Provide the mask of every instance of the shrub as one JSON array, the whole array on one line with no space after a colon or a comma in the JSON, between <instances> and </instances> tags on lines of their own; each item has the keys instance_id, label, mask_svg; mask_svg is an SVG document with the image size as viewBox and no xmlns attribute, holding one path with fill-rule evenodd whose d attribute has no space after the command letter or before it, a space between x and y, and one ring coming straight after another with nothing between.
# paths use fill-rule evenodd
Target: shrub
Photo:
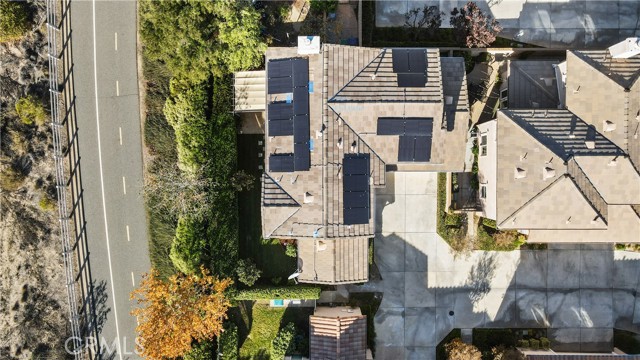
<instances>
[{"instance_id":1,"label":"shrub","mask_svg":"<svg viewBox=\"0 0 640 360\"><path fill-rule=\"evenodd\" d=\"M444 346L447 353L449 360L481 360L481 354L479 350L474 345L463 343L460 338L456 338Z\"/></svg>"},{"instance_id":2,"label":"shrub","mask_svg":"<svg viewBox=\"0 0 640 360\"><path fill-rule=\"evenodd\" d=\"M294 339L296 332L295 324L290 322L283 328L279 331L277 335L272 342L271 347L270 355L272 360L282 360L287 353L295 350L295 344Z\"/></svg>"},{"instance_id":3,"label":"shrub","mask_svg":"<svg viewBox=\"0 0 640 360\"><path fill-rule=\"evenodd\" d=\"M285 254L290 257L297 258L297 248L295 245L291 244L290 244L288 245L287 245L285 250Z\"/></svg>"},{"instance_id":4,"label":"shrub","mask_svg":"<svg viewBox=\"0 0 640 360\"><path fill-rule=\"evenodd\" d=\"M453 213L447 213L445 217L445 224L446 226L459 227L462 225L463 216L461 214Z\"/></svg>"},{"instance_id":5,"label":"shrub","mask_svg":"<svg viewBox=\"0 0 640 360\"><path fill-rule=\"evenodd\" d=\"M42 193L39 203L40 208L45 211L54 211L56 208L56 201L50 197L46 194Z\"/></svg>"},{"instance_id":6,"label":"shrub","mask_svg":"<svg viewBox=\"0 0 640 360\"><path fill-rule=\"evenodd\" d=\"M321 290L320 287L308 285L298 285L294 286L268 287L261 286L255 287L251 289L241 290L238 291L235 296L235 300L260 300L283 299L315 300L319 298Z\"/></svg>"},{"instance_id":7,"label":"shrub","mask_svg":"<svg viewBox=\"0 0 640 360\"><path fill-rule=\"evenodd\" d=\"M31 96L27 96L19 99L14 106L19 117L24 124L31 125L35 124L39 126L44 126L47 116L43 103Z\"/></svg>"},{"instance_id":8,"label":"shrub","mask_svg":"<svg viewBox=\"0 0 640 360\"><path fill-rule=\"evenodd\" d=\"M12 164L0 172L0 188L6 191L14 191L19 189L23 184L26 177L22 172L15 168Z\"/></svg>"},{"instance_id":9,"label":"shrub","mask_svg":"<svg viewBox=\"0 0 640 360\"><path fill-rule=\"evenodd\" d=\"M177 269L186 274L192 274L196 272L202 263L204 252L205 242L202 236L204 232L204 226L202 222L188 217L183 217L178 220L178 224L176 230L176 234L171 246L170 255L172 262Z\"/></svg>"},{"instance_id":10,"label":"shrub","mask_svg":"<svg viewBox=\"0 0 640 360\"><path fill-rule=\"evenodd\" d=\"M368 252L368 264L373 266L375 254L374 245L374 239L369 239Z\"/></svg>"},{"instance_id":11,"label":"shrub","mask_svg":"<svg viewBox=\"0 0 640 360\"><path fill-rule=\"evenodd\" d=\"M518 341L518 347L524 348L528 348L530 347L530 343L529 340L525 339L522 339Z\"/></svg>"},{"instance_id":12,"label":"shrub","mask_svg":"<svg viewBox=\"0 0 640 360\"><path fill-rule=\"evenodd\" d=\"M21 38L29 29L31 21L27 3L22 1L10 1L2 0L0 3L0 43L17 40Z\"/></svg>"},{"instance_id":13,"label":"shrub","mask_svg":"<svg viewBox=\"0 0 640 360\"><path fill-rule=\"evenodd\" d=\"M239 281L248 286L253 286L258 279L260 278L262 271L258 269L254 261L250 259L242 259L238 261L236 271Z\"/></svg>"},{"instance_id":14,"label":"shrub","mask_svg":"<svg viewBox=\"0 0 640 360\"><path fill-rule=\"evenodd\" d=\"M532 349L536 350L540 348L540 341L537 339L531 339L529 340L531 349Z\"/></svg>"},{"instance_id":15,"label":"shrub","mask_svg":"<svg viewBox=\"0 0 640 360\"><path fill-rule=\"evenodd\" d=\"M209 360L213 359L214 355L214 344L210 341L203 341L199 343L194 345L193 344L191 351L184 355L183 360Z\"/></svg>"},{"instance_id":16,"label":"shrub","mask_svg":"<svg viewBox=\"0 0 640 360\"><path fill-rule=\"evenodd\" d=\"M218 338L218 353L220 354L218 358L220 360L237 360L239 356L239 345L238 330L236 325L230 322L225 325L224 330Z\"/></svg>"},{"instance_id":17,"label":"shrub","mask_svg":"<svg viewBox=\"0 0 640 360\"><path fill-rule=\"evenodd\" d=\"M482 223L483 225L492 229L497 229L497 225L495 220L490 219L486 218L482 218Z\"/></svg>"},{"instance_id":18,"label":"shrub","mask_svg":"<svg viewBox=\"0 0 640 360\"><path fill-rule=\"evenodd\" d=\"M540 340L540 348L545 349L549 349L550 347L550 343L549 339L545 337L541 337Z\"/></svg>"}]
</instances>

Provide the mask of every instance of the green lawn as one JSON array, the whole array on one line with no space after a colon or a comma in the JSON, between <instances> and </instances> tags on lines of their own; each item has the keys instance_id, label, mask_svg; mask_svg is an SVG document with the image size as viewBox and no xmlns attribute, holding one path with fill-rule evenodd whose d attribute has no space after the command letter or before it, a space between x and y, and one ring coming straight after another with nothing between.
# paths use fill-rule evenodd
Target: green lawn
<instances>
[{"instance_id":1,"label":"green lawn","mask_svg":"<svg viewBox=\"0 0 640 360\"><path fill-rule=\"evenodd\" d=\"M244 301L236 308L231 312L231 319L239 328L240 358L246 360L269 360L269 350L272 342L281 327L283 327L290 322L294 322L298 331L308 340L309 316L313 314L313 308L271 308L266 305L260 304L254 304L250 301ZM306 349L303 355L307 355L308 349Z\"/></svg>"},{"instance_id":2,"label":"green lawn","mask_svg":"<svg viewBox=\"0 0 640 360\"><path fill-rule=\"evenodd\" d=\"M261 283L271 284L270 278L279 277L284 280L296 270L296 259L285 255L284 249L277 240L267 241L261 241L261 221L260 202L261 188L260 179L262 172L258 167L264 164L264 157L257 156L262 150L263 145L258 145L259 141L264 141L264 135L238 135L238 167L255 177L253 189L239 193L239 213L240 225L239 232L240 258L252 258L263 272Z\"/></svg>"}]
</instances>

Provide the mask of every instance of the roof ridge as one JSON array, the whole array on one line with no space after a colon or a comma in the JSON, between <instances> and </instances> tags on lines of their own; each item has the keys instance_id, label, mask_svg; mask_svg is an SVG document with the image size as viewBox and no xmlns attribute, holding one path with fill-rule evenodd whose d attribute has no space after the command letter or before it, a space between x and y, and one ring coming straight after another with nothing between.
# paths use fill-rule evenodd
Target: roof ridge
<instances>
[{"instance_id":1,"label":"roof ridge","mask_svg":"<svg viewBox=\"0 0 640 360\"><path fill-rule=\"evenodd\" d=\"M327 104L328 108L332 110L337 117L343 122L343 125L347 126L359 140L363 142L370 151L371 153L377 157L379 161L386 165L385 161L378 155L375 151L358 133L358 132L353 129L349 124L331 105Z\"/></svg>"},{"instance_id":2,"label":"roof ridge","mask_svg":"<svg viewBox=\"0 0 640 360\"><path fill-rule=\"evenodd\" d=\"M554 96L546 89L537 82L526 72L518 65L518 61L511 61L510 63L514 65L519 72L531 82L534 86L543 91L543 92L548 98L552 100L556 100Z\"/></svg>"},{"instance_id":3,"label":"roof ridge","mask_svg":"<svg viewBox=\"0 0 640 360\"><path fill-rule=\"evenodd\" d=\"M565 171L564 176L560 176L557 178L547 186L540 191L512 213L506 217L505 218L500 224L497 225L501 226L504 225L507 220L508 220L518 213L535 200L539 197L554 185L560 182L560 180L564 179L568 175Z\"/></svg>"},{"instance_id":4,"label":"roof ridge","mask_svg":"<svg viewBox=\"0 0 640 360\"><path fill-rule=\"evenodd\" d=\"M387 51L386 47L385 49L379 49L379 52L377 56L369 62L363 67L343 86L330 98L327 99L327 104L333 100L352 82L370 65L379 58L380 58L380 62L381 62L385 52ZM341 46L345 48L350 48L350 46ZM367 48L370 49L377 49L375 48Z\"/></svg>"}]
</instances>

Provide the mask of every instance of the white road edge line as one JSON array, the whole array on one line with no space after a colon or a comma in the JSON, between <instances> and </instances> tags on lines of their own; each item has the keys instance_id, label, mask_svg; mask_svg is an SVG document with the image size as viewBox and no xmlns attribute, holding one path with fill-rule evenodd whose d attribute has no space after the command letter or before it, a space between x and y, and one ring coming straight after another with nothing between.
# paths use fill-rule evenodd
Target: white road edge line
<instances>
[{"instance_id":1,"label":"white road edge line","mask_svg":"<svg viewBox=\"0 0 640 360\"><path fill-rule=\"evenodd\" d=\"M118 39L117 32L114 33L115 45L115 51L118 51Z\"/></svg>"},{"instance_id":2,"label":"white road edge line","mask_svg":"<svg viewBox=\"0 0 640 360\"><path fill-rule=\"evenodd\" d=\"M123 191L126 196L126 181L124 176L122 177L123 185Z\"/></svg>"},{"instance_id":3,"label":"white road edge line","mask_svg":"<svg viewBox=\"0 0 640 360\"><path fill-rule=\"evenodd\" d=\"M126 229L127 239L129 243L130 241L130 236L129 225L126 225Z\"/></svg>"},{"instance_id":4,"label":"white road edge line","mask_svg":"<svg viewBox=\"0 0 640 360\"><path fill-rule=\"evenodd\" d=\"M119 82L120 81L116 80L116 96L119 96Z\"/></svg>"},{"instance_id":5,"label":"white road edge line","mask_svg":"<svg viewBox=\"0 0 640 360\"><path fill-rule=\"evenodd\" d=\"M94 77L95 95L96 117L98 141L98 151L101 183L102 201L104 216L105 231L107 246L107 253L109 268L111 288L113 296L112 298L116 331L119 360L123 360L119 329L114 280L113 273L113 269L110 251L108 224L106 212L106 204L104 184L100 134L100 128L98 100L97 58L96 29L96 1L92 0L92 15L93 35Z\"/></svg>"},{"instance_id":6,"label":"white road edge line","mask_svg":"<svg viewBox=\"0 0 640 360\"><path fill-rule=\"evenodd\" d=\"M120 126L119 128L119 142L121 146L122 144L122 130Z\"/></svg>"},{"instance_id":7,"label":"white road edge line","mask_svg":"<svg viewBox=\"0 0 640 360\"><path fill-rule=\"evenodd\" d=\"M135 273L131 272L131 278L133 287L135 287L135 281L134 274Z\"/></svg>"}]
</instances>

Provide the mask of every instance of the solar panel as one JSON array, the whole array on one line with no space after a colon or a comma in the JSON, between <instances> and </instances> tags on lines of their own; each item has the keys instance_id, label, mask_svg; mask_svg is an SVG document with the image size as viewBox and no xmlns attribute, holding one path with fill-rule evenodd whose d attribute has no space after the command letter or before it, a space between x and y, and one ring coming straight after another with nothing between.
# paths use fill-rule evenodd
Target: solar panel
<instances>
[{"instance_id":1,"label":"solar panel","mask_svg":"<svg viewBox=\"0 0 640 360\"><path fill-rule=\"evenodd\" d=\"M309 68L308 59L304 58L291 59L292 63L292 67L293 79L294 87L308 87L309 78L308 74L309 72Z\"/></svg>"},{"instance_id":2,"label":"solar panel","mask_svg":"<svg viewBox=\"0 0 640 360\"><path fill-rule=\"evenodd\" d=\"M414 73L398 73L397 76L398 87L425 87L426 83L426 74Z\"/></svg>"},{"instance_id":3,"label":"solar panel","mask_svg":"<svg viewBox=\"0 0 640 360\"><path fill-rule=\"evenodd\" d=\"M404 73L409 72L409 58L407 49L392 49L392 53L393 73Z\"/></svg>"},{"instance_id":4,"label":"solar panel","mask_svg":"<svg viewBox=\"0 0 640 360\"><path fill-rule=\"evenodd\" d=\"M426 162L430 161L432 140L432 136L415 136L415 140L414 161L419 162Z\"/></svg>"},{"instance_id":5,"label":"solar panel","mask_svg":"<svg viewBox=\"0 0 640 360\"><path fill-rule=\"evenodd\" d=\"M378 118L377 123L377 135L400 135L404 134L404 119L400 118Z\"/></svg>"},{"instance_id":6,"label":"solar panel","mask_svg":"<svg viewBox=\"0 0 640 360\"><path fill-rule=\"evenodd\" d=\"M306 171L310 169L310 153L308 141L304 143L298 143L294 144L294 156L295 160L294 163L294 167L295 171Z\"/></svg>"},{"instance_id":7,"label":"solar panel","mask_svg":"<svg viewBox=\"0 0 640 360\"><path fill-rule=\"evenodd\" d=\"M279 77L275 78L268 78L268 94L272 94L291 93L293 89L293 83L291 77Z\"/></svg>"},{"instance_id":8,"label":"solar panel","mask_svg":"<svg viewBox=\"0 0 640 360\"><path fill-rule=\"evenodd\" d=\"M399 139L398 162L410 162L414 161L413 157L415 145L415 141L414 137L408 136L400 136Z\"/></svg>"},{"instance_id":9,"label":"solar panel","mask_svg":"<svg viewBox=\"0 0 640 360\"><path fill-rule=\"evenodd\" d=\"M343 223L348 225L355 224L365 224L369 222L370 216L370 190L369 183L370 169L369 171L370 158L370 154L345 154L343 161Z\"/></svg>"},{"instance_id":10,"label":"solar panel","mask_svg":"<svg viewBox=\"0 0 640 360\"><path fill-rule=\"evenodd\" d=\"M269 160L269 165L270 171L275 172L294 172L294 154L271 154Z\"/></svg>"},{"instance_id":11,"label":"solar panel","mask_svg":"<svg viewBox=\"0 0 640 360\"><path fill-rule=\"evenodd\" d=\"M293 104L284 102L279 102L277 103L272 103L268 105L268 117L271 121L271 119L291 119L293 116Z\"/></svg>"},{"instance_id":12,"label":"solar panel","mask_svg":"<svg viewBox=\"0 0 640 360\"><path fill-rule=\"evenodd\" d=\"M427 136L431 136L433 127L433 118L406 118L405 121L404 134L406 135Z\"/></svg>"},{"instance_id":13,"label":"solar panel","mask_svg":"<svg viewBox=\"0 0 640 360\"><path fill-rule=\"evenodd\" d=\"M309 95L307 87L297 87L299 88L294 88L293 93L293 98L294 114L298 115L303 114L309 114Z\"/></svg>"},{"instance_id":14,"label":"solar panel","mask_svg":"<svg viewBox=\"0 0 640 360\"><path fill-rule=\"evenodd\" d=\"M268 64L268 79L286 77L291 77L292 71L291 63L290 59L278 59L274 60L270 60Z\"/></svg>"},{"instance_id":15,"label":"solar panel","mask_svg":"<svg viewBox=\"0 0 640 360\"><path fill-rule=\"evenodd\" d=\"M308 115L295 115L293 122L293 127L294 143L305 143L309 141L310 136L309 131L310 133L310 128L309 119Z\"/></svg>"},{"instance_id":16,"label":"solar panel","mask_svg":"<svg viewBox=\"0 0 640 360\"><path fill-rule=\"evenodd\" d=\"M274 120L269 120L268 135L271 136L287 136L294 135L294 124L293 120L287 119L282 120L280 119L276 119Z\"/></svg>"},{"instance_id":17,"label":"solar panel","mask_svg":"<svg viewBox=\"0 0 640 360\"><path fill-rule=\"evenodd\" d=\"M425 73L427 68L426 53L426 49L409 49L408 52L409 72L414 73Z\"/></svg>"}]
</instances>

